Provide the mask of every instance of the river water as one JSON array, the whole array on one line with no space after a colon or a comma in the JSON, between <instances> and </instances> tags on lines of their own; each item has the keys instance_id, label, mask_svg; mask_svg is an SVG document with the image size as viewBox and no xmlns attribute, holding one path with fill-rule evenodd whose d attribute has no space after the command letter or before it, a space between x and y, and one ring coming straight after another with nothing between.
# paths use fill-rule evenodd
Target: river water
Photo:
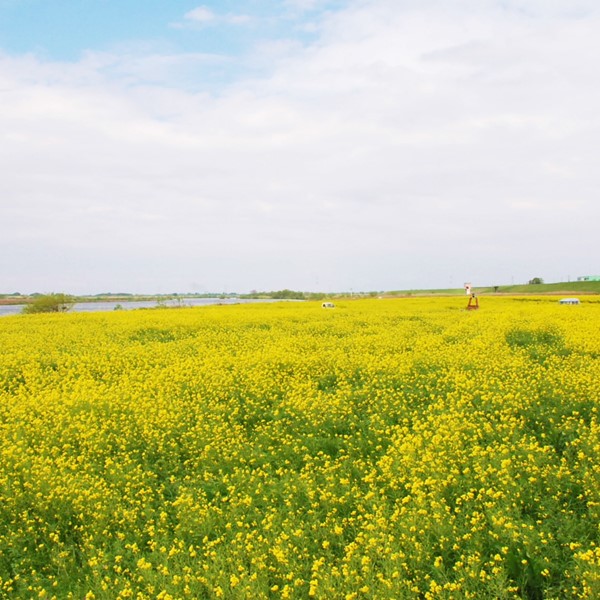
<instances>
[{"instance_id":1,"label":"river water","mask_svg":"<svg viewBox=\"0 0 600 600\"><path fill-rule=\"evenodd\" d=\"M109 301L107 302L96 302L76 303L69 312L94 312L113 311L119 305L124 310L130 310L144 308L154 308L159 305L157 301ZM272 302L276 300L265 300L230 298L182 298L175 300L167 300L161 303L161 305L172 307L182 306L186 307L216 305L217 304L230 305L244 303L267 302ZM25 304L19 304L17 305L0 305L0 316L5 316L18 314L22 312Z\"/></svg>"}]
</instances>

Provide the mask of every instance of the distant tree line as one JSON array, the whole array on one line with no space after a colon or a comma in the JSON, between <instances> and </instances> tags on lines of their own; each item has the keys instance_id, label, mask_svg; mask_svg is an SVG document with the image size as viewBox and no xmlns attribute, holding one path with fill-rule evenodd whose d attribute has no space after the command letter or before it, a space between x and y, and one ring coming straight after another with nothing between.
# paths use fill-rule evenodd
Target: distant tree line
<instances>
[{"instance_id":1,"label":"distant tree line","mask_svg":"<svg viewBox=\"0 0 600 600\"><path fill-rule=\"evenodd\" d=\"M249 299L260 299L267 298L272 299L295 300L321 300L327 295L320 292L306 292L283 289L283 290L264 292L253 291L249 294L241 295L238 297Z\"/></svg>"}]
</instances>

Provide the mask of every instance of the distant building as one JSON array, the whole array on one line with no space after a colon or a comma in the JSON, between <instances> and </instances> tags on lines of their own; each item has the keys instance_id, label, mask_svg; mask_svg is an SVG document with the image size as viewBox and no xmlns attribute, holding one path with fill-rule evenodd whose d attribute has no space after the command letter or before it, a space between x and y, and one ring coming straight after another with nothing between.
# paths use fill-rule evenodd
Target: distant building
<instances>
[{"instance_id":1,"label":"distant building","mask_svg":"<svg viewBox=\"0 0 600 600\"><path fill-rule=\"evenodd\" d=\"M577 278L577 281L600 281L600 276L587 275L585 276L581 276Z\"/></svg>"}]
</instances>

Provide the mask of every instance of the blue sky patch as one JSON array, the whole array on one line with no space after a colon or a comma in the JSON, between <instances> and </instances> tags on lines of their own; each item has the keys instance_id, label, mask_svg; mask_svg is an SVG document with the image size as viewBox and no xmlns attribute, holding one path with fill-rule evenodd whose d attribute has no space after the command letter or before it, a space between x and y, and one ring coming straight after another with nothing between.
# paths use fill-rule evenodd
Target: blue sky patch
<instances>
[{"instance_id":1,"label":"blue sky patch","mask_svg":"<svg viewBox=\"0 0 600 600\"><path fill-rule=\"evenodd\" d=\"M49 60L76 61L84 51L108 51L115 47L138 45L168 47L177 52L194 52L236 55L246 52L259 40L291 39L304 43L314 38L310 22L325 11L336 9L347 3L337 1L293 3L288 2L207 0L201 4L191 1L166 2L162 0L54 0L0 0L0 50L12 54L34 53Z\"/></svg>"}]
</instances>

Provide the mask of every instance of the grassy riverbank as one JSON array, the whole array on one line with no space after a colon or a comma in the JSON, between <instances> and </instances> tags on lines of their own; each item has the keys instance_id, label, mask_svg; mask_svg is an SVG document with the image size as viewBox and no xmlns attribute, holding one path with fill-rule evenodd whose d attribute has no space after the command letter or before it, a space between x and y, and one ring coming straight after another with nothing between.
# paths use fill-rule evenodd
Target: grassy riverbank
<instances>
[{"instance_id":1,"label":"grassy riverbank","mask_svg":"<svg viewBox=\"0 0 600 600\"><path fill-rule=\"evenodd\" d=\"M152 301L161 302L177 300L179 298L224 298L291 299L317 300L325 298L401 297L440 296L458 296L466 294L463 288L440 288L438 289L420 289L385 291L353 292L339 292L331 293L284 290L269 292L255 292L247 294L182 294L140 295L121 293L108 293L84 296L75 296L75 302L81 303L94 302L107 302ZM582 282L576 281L541 284L525 284L475 287L474 290L479 294L507 294L511 295L530 294L540 295L549 294L600 294L600 282ZM30 296L18 294L0 294L0 305L26 304L34 300L35 295Z\"/></svg>"}]
</instances>

